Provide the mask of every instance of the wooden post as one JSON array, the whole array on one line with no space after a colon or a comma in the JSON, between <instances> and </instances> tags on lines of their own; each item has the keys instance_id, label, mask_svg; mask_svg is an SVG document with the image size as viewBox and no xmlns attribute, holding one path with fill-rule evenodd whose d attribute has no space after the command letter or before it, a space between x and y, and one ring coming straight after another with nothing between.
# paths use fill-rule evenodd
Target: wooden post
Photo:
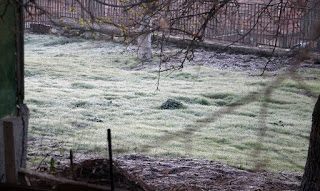
<instances>
[{"instance_id":1,"label":"wooden post","mask_svg":"<svg viewBox=\"0 0 320 191\"><path fill-rule=\"evenodd\" d=\"M107 129L107 134L108 144L109 150L108 148L109 153L109 157L110 175L111 187L111 191L114 191L115 190L114 185L113 169L112 153L111 138L111 130L109 129Z\"/></svg>"},{"instance_id":2,"label":"wooden post","mask_svg":"<svg viewBox=\"0 0 320 191\"><path fill-rule=\"evenodd\" d=\"M17 182L17 176L15 160L15 149L14 138L13 123L11 122L4 121L3 124L3 131L4 145L5 165L6 178L6 182L10 184L16 184Z\"/></svg>"},{"instance_id":3,"label":"wooden post","mask_svg":"<svg viewBox=\"0 0 320 191\"><path fill-rule=\"evenodd\" d=\"M77 181L75 180L78 180L76 178L76 174L74 170L73 156L73 152L71 148L70 151L70 162L71 172L73 180Z\"/></svg>"}]
</instances>

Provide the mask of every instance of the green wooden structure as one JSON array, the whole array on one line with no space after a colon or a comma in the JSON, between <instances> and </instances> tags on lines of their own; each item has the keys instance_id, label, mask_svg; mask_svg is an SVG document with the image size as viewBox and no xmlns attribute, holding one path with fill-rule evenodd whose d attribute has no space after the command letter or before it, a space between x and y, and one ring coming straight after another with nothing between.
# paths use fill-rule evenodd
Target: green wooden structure
<instances>
[{"instance_id":1,"label":"green wooden structure","mask_svg":"<svg viewBox=\"0 0 320 191\"><path fill-rule=\"evenodd\" d=\"M17 183L18 171L19 168L25 168L27 155L27 137L28 127L29 111L27 107L23 102L24 94L24 76L23 67L24 63L23 26L23 4L25 0L0 0L0 183L6 182L11 183Z\"/></svg>"},{"instance_id":2,"label":"green wooden structure","mask_svg":"<svg viewBox=\"0 0 320 191\"><path fill-rule=\"evenodd\" d=\"M19 7L16 0L1 0L0 3L0 70L0 119L10 117L14 117L18 115L17 105L22 104L23 100L23 32L21 22L22 24L23 19L18 12Z\"/></svg>"}]
</instances>

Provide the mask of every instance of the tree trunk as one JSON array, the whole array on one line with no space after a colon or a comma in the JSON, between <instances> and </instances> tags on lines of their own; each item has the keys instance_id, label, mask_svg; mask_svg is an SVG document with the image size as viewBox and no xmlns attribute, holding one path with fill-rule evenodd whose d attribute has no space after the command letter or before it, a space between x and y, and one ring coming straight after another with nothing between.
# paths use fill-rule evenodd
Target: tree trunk
<instances>
[{"instance_id":1,"label":"tree trunk","mask_svg":"<svg viewBox=\"0 0 320 191\"><path fill-rule=\"evenodd\" d=\"M138 56L140 60L145 61L143 60L148 60L152 58L152 53L151 40L151 36L152 18L148 16L145 16L143 19L139 30L141 34L138 38L137 40L138 42Z\"/></svg>"},{"instance_id":2,"label":"tree trunk","mask_svg":"<svg viewBox=\"0 0 320 191\"><path fill-rule=\"evenodd\" d=\"M320 96L319 96L312 115L312 127L310 135L308 154L308 155L305 167L305 171L302 179L301 186L301 190L304 191L320 191Z\"/></svg>"}]
</instances>

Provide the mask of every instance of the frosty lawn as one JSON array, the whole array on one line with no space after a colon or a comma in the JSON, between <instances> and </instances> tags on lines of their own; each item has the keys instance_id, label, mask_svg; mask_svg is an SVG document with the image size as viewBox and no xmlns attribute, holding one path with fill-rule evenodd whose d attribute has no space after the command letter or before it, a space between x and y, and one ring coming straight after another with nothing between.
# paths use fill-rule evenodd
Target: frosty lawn
<instances>
[{"instance_id":1,"label":"frosty lawn","mask_svg":"<svg viewBox=\"0 0 320 191\"><path fill-rule=\"evenodd\" d=\"M302 172L307 152L312 110L316 100L310 96L294 81L288 79L276 89L269 103L268 114L266 123L268 128L258 157L255 157L255 147L259 139L259 113L264 99L262 98L220 118L215 122L202 127L192 134L192 138L176 137L172 140L159 143L159 139L193 125L198 121L231 103L235 102L251 92L258 92L269 84L282 71L270 72L268 77L263 77L237 69L223 69L212 66L199 66L192 64L168 76L165 72L160 79L160 91L156 91L158 74L156 64L136 70L134 69L141 66L135 55L136 47L123 45L104 41L89 41L78 39L27 34L25 38L25 68L26 102L31 111L29 133L29 165L37 165L48 154L58 161L67 158L69 148L79 157L106 157L107 128L111 128L113 136L114 154L119 156L128 153L140 152L147 144L153 147L143 154L160 157L188 157L209 159L240 168L252 169L257 161L263 160L268 171L295 171ZM320 86L319 79L320 69L302 68L299 73L314 94L319 94ZM183 104L183 109L169 110L159 109L167 99L177 100ZM250 71L258 75L262 71Z\"/></svg>"}]
</instances>

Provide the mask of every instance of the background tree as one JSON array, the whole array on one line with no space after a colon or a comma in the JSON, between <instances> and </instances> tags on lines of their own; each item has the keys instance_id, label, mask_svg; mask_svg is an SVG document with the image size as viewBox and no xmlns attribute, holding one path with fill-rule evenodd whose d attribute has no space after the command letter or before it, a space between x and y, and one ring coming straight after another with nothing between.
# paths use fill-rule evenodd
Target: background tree
<instances>
[{"instance_id":1,"label":"background tree","mask_svg":"<svg viewBox=\"0 0 320 191\"><path fill-rule=\"evenodd\" d=\"M315 191L320 190L320 137L320 95L315 106L312 116L312 125L309 144L308 155L307 159L304 173L301 185L301 190L306 191Z\"/></svg>"},{"instance_id":2,"label":"background tree","mask_svg":"<svg viewBox=\"0 0 320 191\"><path fill-rule=\"evenodd\" d=\"M301 190L306 191L320 190L320 132L320 94L316 103L312 116L312 124L309 142L308 154L304 173L301 184ZM312 24L310 26L310 32L309 34L313 40L313 42L317 42L319 48L320 25L319 14L315 10L320 8L320 0L311 0L307 5L310 10L310 12L306 15L314 19L311 20ZM307 50L310 47L306 47ZM309 52L305 52L306 55Z\"/></svg>"}]
</instances>

